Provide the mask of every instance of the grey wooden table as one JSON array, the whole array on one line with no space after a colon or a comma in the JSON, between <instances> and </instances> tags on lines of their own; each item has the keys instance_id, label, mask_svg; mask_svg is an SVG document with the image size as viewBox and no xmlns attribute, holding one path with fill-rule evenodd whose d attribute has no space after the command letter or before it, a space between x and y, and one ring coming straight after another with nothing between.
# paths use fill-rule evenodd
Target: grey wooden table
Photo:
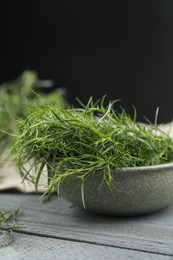
<instances>
[{"instance_id":1,"label":"grey wooden table","mask_svg":"<svg viewBox=\"0 0 173 260\"><path fill-rule=\"evenodd\" d=\"M101 216L93 214L81 209L74 207L63 199L58 199L56 196L48 203L43 204L39 199L39 195L33 195L6 193L0 193L0 210L11 210L16 207L20 207L18 218L18 224L27 226L26 228L19 230L14 233L14 241L6 247L0 249L0 260L25 260L30 259L34 260L61 259L78 260L89 259L93 260L102 259L158 259L173 259L173 207L168 208L153 214L145 216L126 218Z\"/></svg>"}]
</instances>

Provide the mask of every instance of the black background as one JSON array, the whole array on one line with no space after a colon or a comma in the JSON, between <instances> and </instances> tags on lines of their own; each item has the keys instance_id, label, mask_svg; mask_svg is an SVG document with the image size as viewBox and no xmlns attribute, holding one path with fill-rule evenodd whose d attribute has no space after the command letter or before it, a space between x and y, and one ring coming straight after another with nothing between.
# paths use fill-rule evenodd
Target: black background
<instances>
[{"instance_id":1,"label":"black background","mask_svg":"<svg viewBox=\"0 0 173 260\"><path fill-rule=\"evenodd\" d=\"M143 120L143 114L153 121L156 108L160 106L159 122L168 122L173 118L173 1L169 0L132 1L73 1L69 0L63 1L54 0L50 1L4 1L0 0L0 33L1 37L0 60L1 65L0 82L13 79L25 69L33 69L38 71L40 78L53 79L57 87L66 86L69 101L76 105L75 96L79 97L84 103L92 96L97 100L107 93L107 102L111 99L121 99L123 105L129 113L132 113L132 104L137 108L139 120Z\"/></svg>"}]
</instances>

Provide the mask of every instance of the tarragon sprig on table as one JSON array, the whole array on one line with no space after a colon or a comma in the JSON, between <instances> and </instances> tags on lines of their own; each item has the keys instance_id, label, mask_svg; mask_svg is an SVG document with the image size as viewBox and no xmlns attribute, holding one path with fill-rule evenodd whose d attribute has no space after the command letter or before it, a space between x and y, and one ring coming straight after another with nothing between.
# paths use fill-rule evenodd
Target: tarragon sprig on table
<instances>
[{"instance_id":1,"label":"tarragon sprig on table","mask_svg":"<svg viewBox=\"0 0 173 260\"><path fill-rule=\"evenodd\" d=\"M6 237L3 241L0 241L0 248L4 247L10 244L13 240L13 231L20 228L23 228L23 226L21 226L17 225L16 221L16 217L19 210L19 208L16 209L10 212L7 211L3 212L1 210L0 215L0 232L6 232L7 236Z\"/></svg>"}]
</instances>

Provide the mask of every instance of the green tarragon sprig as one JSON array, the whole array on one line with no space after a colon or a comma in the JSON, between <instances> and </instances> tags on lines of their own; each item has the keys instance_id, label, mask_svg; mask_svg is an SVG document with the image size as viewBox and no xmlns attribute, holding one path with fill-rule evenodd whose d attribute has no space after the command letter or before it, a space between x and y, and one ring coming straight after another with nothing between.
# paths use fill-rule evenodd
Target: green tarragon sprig
<instances>
[{"instance_id":1,"label":"green tarragon sprig","mask_svg":"<svg viewBox=\"0 0 173 260\"><path fill-rule=\"evenodd\" d=\"M92 97L86 106L81 103L82 108L70 108L66 109L51 105L39 107L27 116L24 120L19 122L18 136L15 144L13 148L17 164L24 179L33 181L37 190L41 175L45 173L46 168L48 172L48 182L46 194L49 196L60 187L62 183L68 179L75 183L75 179L81 179L81 189L83 189L83 185L86 178L94 174L99 173L103 181L112 189L112 170L125 167L133 167L162 164L173 161L173 141L168 135L160 130L156 123L152 126L148 127L147 125L137 122L136 111L134 117L130 117L123 108L120 113L115 109L116 101L110 102L108 106L104 106L104 98L99 102L94 103ZM36 177L33 176L33 170L36 174Z\"/></svg>"},{"instance_id":2,"label":"green tarragon sprig","mask_svg":"<svg viewBox=\"0 0 173 260\"><path fill-rule=\"evenodd\" d=\"M5 239L3 235L3 240L2 242L0 238L0 248L2 248L10 244L13 240L13 231L24 227L22 226L17 225L16 220L16 216L19 210L18 208L14 210L10 212L6 211L7 212L0 212L0 233L2 232L6 232L6 234ZM0 237L1 239L1 234Z\"/></svg>"}]
</instances>

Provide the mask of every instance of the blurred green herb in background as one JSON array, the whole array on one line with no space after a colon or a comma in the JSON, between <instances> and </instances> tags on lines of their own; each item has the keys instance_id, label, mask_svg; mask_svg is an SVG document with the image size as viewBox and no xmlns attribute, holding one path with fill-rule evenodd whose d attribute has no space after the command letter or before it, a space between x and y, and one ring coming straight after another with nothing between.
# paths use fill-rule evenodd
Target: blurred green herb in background
<instances>
[{"instance_id":1,"label":"blurred green herb in background","mask_svg":"<svg viewBox=\"0 0 173 260\"><path fill-rule=\"evenodd\" d=\"M29 70L25 70L18 78L11 82L7 82L0 85L0 155L2 155L6 149L10 149L13 142L14 137L16 133L16 124L17 120L23 118L27 110L33 109L37 106L52 104L60 106L65 107L67 106L67 102L65 99L65 91L62 87L49 92L48 94L44 94L42 90L44 88L50 88L50 91L53 86L53 81L49 80L39 80L37 72Z\"/></svg>"}]
</instances>

